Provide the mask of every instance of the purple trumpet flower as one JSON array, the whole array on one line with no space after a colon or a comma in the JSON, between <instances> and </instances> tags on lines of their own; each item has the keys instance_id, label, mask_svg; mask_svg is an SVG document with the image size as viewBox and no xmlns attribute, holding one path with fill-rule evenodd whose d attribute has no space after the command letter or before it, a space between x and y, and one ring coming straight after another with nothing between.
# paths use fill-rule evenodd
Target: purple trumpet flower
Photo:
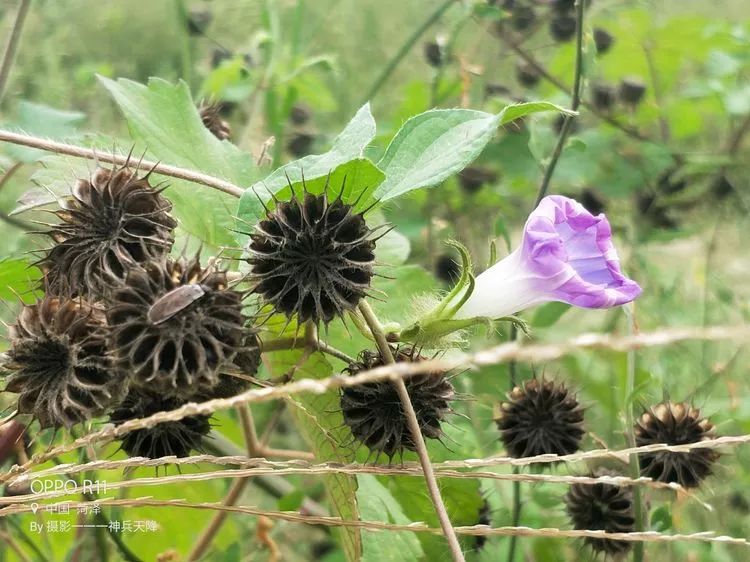
<instances>
[{"instance_id":1,"label":"purple trumpet flower","mask_svg":"<svg viewBox=\"0 0 750 562\"><path fill-rule=\"evenodd\" d=\"M605 214L594 216L575 200L561 196L548 196L543 199L526 221L521 246L477 277L474 291L453 316L456 320L480 317L501 318L547 301L559 301L583 308L609 308L631 302L640 295L641 289L637 283L622 274L618 256L612 242L611 228Z\"/></svg>"}]
</instances>

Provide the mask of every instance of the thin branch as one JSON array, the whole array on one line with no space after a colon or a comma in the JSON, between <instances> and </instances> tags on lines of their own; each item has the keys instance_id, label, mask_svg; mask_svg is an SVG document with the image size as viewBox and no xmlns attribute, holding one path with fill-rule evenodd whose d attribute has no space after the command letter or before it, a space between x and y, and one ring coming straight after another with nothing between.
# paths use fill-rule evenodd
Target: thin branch
<instances>
[{"instance_id":1,"label":"thin branch","mask_svg":"<svg viewBox=\"0 0 750 562\"><path fill-rule=\"evenodd\" d=\"M420 38L448 9L456 0L446 0L440 4L406 40L376 79L362 101L360 105L372 100L401 62Z\"/></svg>"},{"instance_id":2,"label":"thin branch","mask_svg":"<svg viewBox=\"0 0 750 562\"><path fill-rule=\"evenodd\" d=\"M0 101L2 100L17 50L25 21L27 15L31 4L31 0L20 0L19 6L13 26L7 42L0 68Z\"/></svg>"},{"instance_id":3,"label":"thin branch","mask_svg":"<svg viewBox=\"0 0 750 562\"><path fill-rule=\"evenodd\" d=\"M38 149L50 152L74 157L119 165L133 164L132 156L118 155L54 141L42 138L0 129L0 142L6 142ZM244 189L225 180L191 170L145 160L140 162L141 168L152 170L155 173L180 179L207 186L238 198L244 193Z\"/></svg>"},{"instance_id":4,"label":"thin branch","mask_svg":"<svg viewBox=\"0 0 750 562\"><path fill-rule=\"evenodd\" d=\"M392 383L397 391L419 460L423 470L425 482L440 523L441 527L449 546L454 562L463 562L464 558L461 547L445 507L422 433L421 427L403 379L394 377ZM382 326L367 302L363 300L358 307L375 340L384 364L389 365L396 364Z\"/></svg>"},{"instance_id":5,"label":"thin branch","mask_svg":"<svg viewBox=\"0 0 750 562\"><path fill-rule=\"evenodd\" d=\"M581 102L581 92L583 72L583 24L585 0L576 0L576 48L575 71L574 83L572 91L571 110L576 113ZM564 119L554 151L548 164L537 195L535 208L545 196L558 162L565 147L568 135L572 127L574 116L570 115L565 115Z\"/></svg>"},{"instance_id":6,"label":"thin branch","mask_svg":"<svg viewBox=\"0 0 750 562\"><path fill-rule=\"evenodd\" d=\"M97 502L103 506L183 508L205 510L222 510L250 515L263 516L273 519L306 524L401 532L418 532L434 534L442 534L442 529L428 526L424 523L394 524L377 521L346 520L333 516L313 516L297 512L264 510L256 507L242 506L230 507L215 503L194 503L179 499L167 500L142 498L138 499L102 499ZM750 541L745 538L720 535L710 532L701 532L690 534L666 534L653 531L636 533L609 533L602 530L565 530L553 528L501 527L494 528L485 525L455 527L455 533L468 536L511 536L515 534L522 536L556 538L563 539L588 537L602 539L620 540L632 542L661 542L665 543L686 541L723 544L750 547ZM31 512L31 506L11 506L0 511L0 516L20 514ZM69 502L70 509L76 509L86 504L86 502Z\"/></svg>"},{"instance_id":7,"label":"thin branch","mask_svg":"<svg viewBox=\"0 0 750 562\"><path fill-rule=\"evenodd\" d=\"M320 380L307 378L277 386L252 389L229 398L215 399L200 403L190 403L171 411L160 412L144 418L128 421L117 426L110 424L99 430L34 456L30 461L14 469L12 473L0 474L0 483L56 456L96 442L103 442L117 439L135 430L149 428L161 423L180 420L186 417L198 415L211 415L216 411L235 407L241 404L259 403L302 393L323 394L331 390L425 373L443 372L454 369L477 367L500 364L513 360L528 362L539 362L555 360L574 352L586 349L593 350L599 349L623 352L633 349L661 346L687 341L729 341L742 342L750 340L750 326L741 325L737 326L715 326L708 328L674 328L651 332L644 332L630 336L617 336L593 333L583 334L559 343L533 344L510 342L476 353L458 353L450 358L442 358L412 363L403 362L379 367L351 376L334 375ZM527 459L516 459L518 465L531 464Z\"/></svg>"},{"instance_id":8,"label":"thin branch","mask_svg":"<svg viewBox=\"0 0 750 562\"><path fill-rule=\"evenodd\" d=\"M551 73L527 51L506 34L502 34L500 37L503 42L521 58L538 74L557 88L566 93L571 91L569 87ZM639 131L625 124L603 111L598 109L593 105L582 99L580 104L597 117L631 137L637 140L644 141L652 140Z\"/></svg>"}]
</instances>

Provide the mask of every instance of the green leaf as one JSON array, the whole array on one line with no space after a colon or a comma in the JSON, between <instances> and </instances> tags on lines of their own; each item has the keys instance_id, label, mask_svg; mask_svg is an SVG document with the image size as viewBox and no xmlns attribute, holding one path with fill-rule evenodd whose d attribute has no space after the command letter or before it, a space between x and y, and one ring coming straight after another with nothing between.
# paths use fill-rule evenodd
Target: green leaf
<instances>
[{"instance_id":1,"label":"green leaf","mask_svg":"<svg viewBox=\"0 0 750 562\"><path fill-rule=\"evenodd\" d=\"M420 559L424 554L419 540L414 533L406 531L384 533L378 532L365 532L362 537L363 547L362 562L409 562ZM358 485L357 497L360 509L360 514L363 520L380 521L396 524L408 524L412 522L405 514L401 506L391 494L389 490L379 482L374 475L361 475L357 477Z\"/></svg>"},{"instance_id":2,"label":"green leaf","mask_svg":"<svg viewBox=\"0 0 750 562\"><path fill-rule=\"evenodd\" d=\"M660 532L665 532L672 528L673 522L669 505L662 505L654 510L651 516L650 526L652 531Z\"/></svg>"},{"instance_id":3,"label":"green leaf","mask_svg":"<svg viewBox=\"0 0 750 562\"><path fill-rule=\"evenodd\" d=\"M21 100L18 105L17 115L15 121L11 123L10 128L21 132L51 139L64 140L77 134L79 125L85 120L85 114L78 112L73 112L61 110L42 104ZM14 159L24 162L33 162L48 154L46 151L15 145L8 145L4 148Z\"/></svg>"},{"instance_id":4,"label":"green leaf","mask_svg":"<svg viewBox=\"0 0 750 562\"><path fill-rule=\"evenodd\" d=\"M554 111L569 115L576 115L576 112L567 109L549 102L540 101L538 102L529 102L510 105L501 110L498 116L500 121L499 125L503 125L531 114L549 111Z\"/></svg>"},{"instance_id":5,"label":"green leaf","mask_svg":"<svg viewBox=\"0 0 750 562\"><path fill-rule=\"evenodd\" d=\"M304 191L314 194L320 194L325 190L331 200L341 195L343 202L355 205L356 210L360 211L372 205L374 201L373 194L374 190L385 178L384 174L369 160L365 158L358 158L346 162L325 173L314 178L308 178L307 169L303 172L305 176L304 189L302 179L294 181L290 175L291 188L285 177L283 187L274 191L274 196L281 201L289 200L293 192L298 195L302 195ZM273 201L264 200L261 204L262 193L252 188L245 191L239 202L238 217L245 226L254 224L265 215L264 205L268 208L273 208ZM238 229L243 230L243 224Z\"/></svg>"},{"instance_id":6,"label":"green leaf","mask_svg":"<svg viewBox=\"0 0 750 562\"><path fill-rule=\"evenodd\" d=\"M432 110L420 114L408 120L395 135L378 165L386 173L386 179L377 191L376 196L384 202L419 188L436 185L461 170L476 159L493 137L498 126L533 113L552 110L569 113L566 109L547 102L530 102L506 107L496 115L484 112L464 109Z\"/></svg>"},{"instance_id":7,"label":"green leaf","mask_svg":"<svg viewBox=\"0 0 750 562\"><path fill-rule=\"evenodd\" d=\"M147 86L133 81L122 79L115 81L100 76L99 80L105 86L119 106L128 122L130 133L140 149L147 148L146 157L194 170L226 180L240 186L249 185L256 176L251 156L227 141L221 141L215 137L203 125L188 88L184 82L173 84L158 78L150 79ZM166 195L172 202L181 227L207 244L214 247L235 245L236 241L230 229L234 228L233 212L236 204L231 196L217 190L166 177L169 185Z\"/></svg>"},{"instance_id":8,"label":"green leaf","mask_svg":"<svg viewBox=\"0 0 750 562\"><path fill-rule=\"evenodd\" d=\"M19 295L25 303L32 302L34 299L35 290L42 276L41 271L26 260L18 258L10 258L0 261L0 298L9 301L16 301Z\"/></svg>"},{"instance_id":9,"label":"green leaf","mask_svg":"<svg viewBox=\"0 0 750 562\"><path fill-rule=\"evenodd\" d=\"M246 216L260 216L262 206L257 197L264 202L271 201L271 195L278 193L288 186L288 182L297 183L304 177L307 182L326 176L334 169L353 160L361 159L365 149L375 136L376 125L368 103L359 110L335 140L330 150L324 154L307 156L280 167L264 179L251 186L242 197L240 213Z\"/></svg>"},{"instance_id":10,"label":"green leaf","mask_svg":"<svg viewBox=\"0 0 750 562\"><path fill-rule=\"evenodd\" d=\"M312 449L317 462L333 461L343 463L348 463L354 461L354 450L340 446L351 438L343 420L337 391L331 391L324 394L302 394L288 399L293 411L297 427ZM315 353L305 360L303 350L294 350L266 354L266 364L273 377L281 376L294 368L295 379L308 378L321 379L332 375L333 371L332 367L321 353ZM339 474L331 474L323 478L329 499L337 515L347 520L357 520L359 516L356 497L357 481L354 476ZM342 546L350 562L359 561L362 549L360 529L343 526L340 530Z\"/></svg>"},{"instance_id":11,"label":"green leaf","mask_svg":"<svg viewBox=\"0 0 750 562\"><path fill-rule=\"evenodd\" d=\"M386 174L386 179L376 192L376 196L384 202L419 188L435 185L461 170L476 158L493 136L500 121L499 116L479 111L460 109L426 111L408 120L395 135L378 165Z\"/></svg>"},{"instance_id":12,"label":"green leaf","mask_svg":"<svg viewBox=\"0 0 750 562\"><path fill-rule=\"evenodd\" d=\"M531 321L531 326L538 328L546 328L551 326L557 322L562 316L566 312L570 309L570 305L560 302L551 302L540 306L537 308Z\"/></svg>"}]
</instances>

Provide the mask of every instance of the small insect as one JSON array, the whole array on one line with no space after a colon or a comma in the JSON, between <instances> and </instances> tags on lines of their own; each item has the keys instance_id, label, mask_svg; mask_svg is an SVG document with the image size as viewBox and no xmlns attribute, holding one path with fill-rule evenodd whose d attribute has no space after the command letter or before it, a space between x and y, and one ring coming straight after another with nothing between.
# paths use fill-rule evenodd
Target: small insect
<instances>
[{"instance_id":1,"label":"small insect","mask_svg":"<svg viewBox=\"0 0 750 562\"><path fill-rule=\"evenodd\" d=\"M168 292L157 300L149 309L147 315L148 321L153 324L159 324L171 318L205 295L205 291L201 285L197 284L188 284L176 288Z\"/></svg>"}]
</instances>

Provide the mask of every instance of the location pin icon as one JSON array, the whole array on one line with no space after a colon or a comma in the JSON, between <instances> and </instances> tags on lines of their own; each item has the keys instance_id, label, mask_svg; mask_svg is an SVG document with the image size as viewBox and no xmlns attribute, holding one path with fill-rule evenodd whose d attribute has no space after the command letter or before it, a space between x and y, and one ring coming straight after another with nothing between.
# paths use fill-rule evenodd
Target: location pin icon
<instances>
[{"instance_id":1,"label":"location pin icon","mask_svg":"<svg viewBox=\"0 0 750 562\"><path fill-rule=\"evenodd\" d=\"M38 512L39 504L37 503L31 503L30 506L31 509L33 514L36 514L37 510Z\"/></svg>"}]
</instances>

